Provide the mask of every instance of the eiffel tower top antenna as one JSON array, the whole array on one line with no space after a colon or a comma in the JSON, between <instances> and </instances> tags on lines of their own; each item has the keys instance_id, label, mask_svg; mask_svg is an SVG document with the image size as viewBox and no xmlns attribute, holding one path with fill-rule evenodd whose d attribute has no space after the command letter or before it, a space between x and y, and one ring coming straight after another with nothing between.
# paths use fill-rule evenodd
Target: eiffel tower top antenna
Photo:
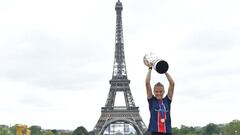
<instances>
[{"instance_id":1,"label":"eiffel tower top antenna","mask_svg":"<svg viewBox=\"0 0 240 135\"><path fill-rule=\"evenodd\" d=\"M116 14L116 25L115 42L115 53L114 60L113 71L112 78L113 80L118 79L127 79L126 62L125 63L124 46L123 34L122 19L122 12L123 8L122 3L118 0L118 3L117 1L115 6Z\"/></svg>"}]
</instances>

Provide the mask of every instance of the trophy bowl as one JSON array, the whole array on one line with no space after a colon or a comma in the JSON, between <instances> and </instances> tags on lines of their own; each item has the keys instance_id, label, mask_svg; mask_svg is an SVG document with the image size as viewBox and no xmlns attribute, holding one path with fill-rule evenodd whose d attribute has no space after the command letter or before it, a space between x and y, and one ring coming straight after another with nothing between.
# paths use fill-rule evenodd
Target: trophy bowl
<instances>
[{"instance_id":1,"label":"trophy bowl","mask_svg":"<svg viewBox=\"0 0 240 135\"><path fill-rule=\"evenodd\" d=\"M152 53L145 54L144 58L143 56L143 61L145 65L149 67L153 67L155 71L156 71L161 74L166 73L169 67L168 63L167 62L163 60L158 58L155 54L151 52Z\"/></svg>"}]
</instances>

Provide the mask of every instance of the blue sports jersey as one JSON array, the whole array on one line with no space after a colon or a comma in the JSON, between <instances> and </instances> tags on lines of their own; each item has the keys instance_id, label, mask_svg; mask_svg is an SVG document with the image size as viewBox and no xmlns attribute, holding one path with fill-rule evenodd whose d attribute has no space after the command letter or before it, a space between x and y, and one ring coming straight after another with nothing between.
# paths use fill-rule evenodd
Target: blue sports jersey
<instances>
[{"instance_id":1,"label":"blue sports jersey","mask_svg":"<svg viewBox=\"0 0 240 135\"><path fill-rule=\"evenodd\" d=\"M170 110L171 100L166 96L160 101L154 96L153 96L149 99L148 99L150 114L150 122L148 127L148 131L152 132L167 133L172 133L171 124Z\"/></svg>"}]
</instances>

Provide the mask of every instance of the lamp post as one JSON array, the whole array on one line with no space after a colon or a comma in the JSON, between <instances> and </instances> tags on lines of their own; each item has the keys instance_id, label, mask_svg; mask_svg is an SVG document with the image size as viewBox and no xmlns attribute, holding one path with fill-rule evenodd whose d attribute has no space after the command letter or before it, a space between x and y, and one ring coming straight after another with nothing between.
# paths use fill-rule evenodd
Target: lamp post
<instances>
[{"instance_id":1,"label":"lamp post","mask_svg":"<svg viewBox=\"0 0 240 135\"><path fill-rule=\"evenodd\" d=\"M239 131L235 130L235 135L239 134L237 132Z\"/></svg>"}]
</instances>

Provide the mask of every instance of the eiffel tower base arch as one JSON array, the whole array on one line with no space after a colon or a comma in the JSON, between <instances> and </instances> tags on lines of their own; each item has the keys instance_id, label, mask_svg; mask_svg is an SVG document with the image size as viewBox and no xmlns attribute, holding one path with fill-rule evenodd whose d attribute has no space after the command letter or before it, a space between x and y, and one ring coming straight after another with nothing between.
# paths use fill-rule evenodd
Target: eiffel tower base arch
<instances>
[{"instance_id":1,"label":"eiffel tower base arch","mask_svg":"<svg viewBox=\"0 0 240 135\"><path fill-rule=\"evenodd\" d=\"M114 110L110 111L102 111L102 114L96 125L94 130L93 131L94 135L103 135L103 134L105 130L110 124L114 124L116 122L123 122L132 126L135 130L137 134L138 135L144 135L147 129L140 116L138 110Z\"/></svg>"}]
</instances>

